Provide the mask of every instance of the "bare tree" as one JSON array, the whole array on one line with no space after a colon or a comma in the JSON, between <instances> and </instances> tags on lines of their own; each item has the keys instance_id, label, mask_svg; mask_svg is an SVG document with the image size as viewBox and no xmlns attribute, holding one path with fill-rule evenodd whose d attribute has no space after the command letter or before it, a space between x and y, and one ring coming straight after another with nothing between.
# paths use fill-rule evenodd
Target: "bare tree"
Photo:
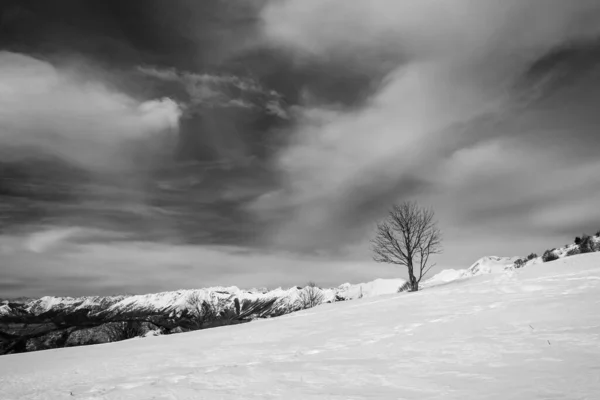
<instances>
[{"instance_id":1,"label":"bare tree","mask_svg":"<svg viewBox=\"0 0 600 400\"><path fill-rule=\"evenodd\" d=\"M108 336L111 341L119 341L133 338L141 336L145 333L144 328L143 330L142 325L139 321L135 321L124 321L112 322L106 323L102 325L102 329Z\"/></svg>"},{"instance_id":2,"label":"bare tree","mask_svg":"<svg viewBox=\"0 0 600 400\"><path fill-rule=\"evenodd\" d=\"M405 202L393 206L385 220L377 225L376 236L371 242L374 254L373 258L376 262L389 263L406 266L408 270L410 291L418 291L421 280L435 264L429 264L430 255L441 253L441 234L434 219L434 213L432 209L420 207L416 202Z\"/></svg>"},{"instance_id":3,"label":"bare tree","mask_svg":"<svg viewBox=\"0 0 600 400\"><path fill-rule=\"evenodd\" d=\"M298 304L301 309L305 309L314 307L321 304L324 300L324 296L320 288L315 284L317 283L310 281L306 287L299 292L299 297L297 301Z\"/></svg>"},{"instance_id":4,"label":"bare tree","mask_svg":"<svg viewBox=\"0 0 600 400\"><path fill-rule=\"evenodd\" d=\"M203 303L204 305L204 300L200 295L198 292L193 292L188 296L187 301L187 307L197 316L201 316L204 312Z\"/></svg>"},{"instance_id":5,"label":"bare tree","mask_svg":"<svg viewBox=\"0 0 600 400\"><path fill-rule=\"evenodd\" d=\"M194 325L193 329L201 329L204 322L216 319L217 317L216 313L212 308L198 292L192 292L189 296L187 300L187 307L191 312L191 320Z\"/></svg>"}]
</instances>

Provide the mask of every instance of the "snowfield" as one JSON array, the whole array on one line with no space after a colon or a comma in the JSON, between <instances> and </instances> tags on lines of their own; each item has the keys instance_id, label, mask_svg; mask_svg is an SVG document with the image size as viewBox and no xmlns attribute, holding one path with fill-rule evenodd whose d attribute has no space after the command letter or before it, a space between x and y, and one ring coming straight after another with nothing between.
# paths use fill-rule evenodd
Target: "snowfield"
<instances>
[{"instance_id":1,"label":"snowfield","mask_svg":"<svg viewBox=\"0 0 600 400\"><path fill-rule=\"evenodd\" d=\"M498 269L477 276L432 280L422 292L393 294L325 305L280 317L238 325L174 335L145 338L101 345L41 351L0 357L0 396L3 400L32 399L484 399L597 399L600 393L600 252L570 257L517 270Z\"/></svg>"}]
</instances>

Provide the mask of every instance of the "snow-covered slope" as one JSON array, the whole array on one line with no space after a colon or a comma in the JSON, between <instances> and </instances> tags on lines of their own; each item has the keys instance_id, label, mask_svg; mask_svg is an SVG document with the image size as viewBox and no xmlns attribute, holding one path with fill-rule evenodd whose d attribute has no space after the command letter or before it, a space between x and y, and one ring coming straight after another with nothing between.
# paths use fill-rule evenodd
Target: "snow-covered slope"
<instances>
[{"instance_id":1,"label":"snow-covered slope","mask_svg":"<svg viewBox=\"0 0 600 400\"><path fill-rule=\"evenodd\" d=\"M440 272L424 282L422 286L427 287L435 286L453 281L469 278L483 274L502 273L508 269L513 267L515 260L519 259L519 257L507 257L488 256L480 258L467 269L462 269L458 270L452 269L447 269Z\"/></svg>"},{"instance_id":2,"label":"snow-covered slope","mask_svg":"<svg viewBox=\"0 0 600 400\"><path fill-rule=\"evenodd\" d=\"M581 250L580 245L573 243L567 245L563 247L560 247L547 251L558 258L562 258L569 257L570 253L575 252L577 255ZM591 247L587 250L592 252L596 251L600 251L600 235L588 236L590 246ZM536 260L531 260L533 261L542 262L542 257L540 257Z\"/></svg>"},{"instance_id":3,"label":"snow-covered slope","mask_svg":"<svg viewBox=\"0 0 600 400\"><path fill-rule=\"evenodd\" d=\"M0 377L1 397L8 399L270 399L502 399L595 399L600 391L598 372L600 368L600 252L572 257L499 274L483 274L444 285L431 287L419 293L389 295L326 305L272 319L259 320L248 324L108 344L11 355L0 357Z\"/></svg>"},{"instance_id":4,"label":"snow-covered slope","mask_svg":"<svg viewBox=\"0 0 600 400\"><path fill-rule=\"evenodd\" d=\"M475 262L472 266L467 269L450 269L444 270L429 279L423 283L422 287L429 287L484 274L494 274L503 273L518 268L514 263L519 260L522 262L521 268L542 264L544 263L544 256L537 256L533 254L528 257L503 257L491 256L483 257ZM549 250L546 253L557 259L561 259L581 253L580 245L573 243L567 245ZM590 248L587 250L593 252L600 251L600 235L589 236Z\"/></svg>"},{"instance_id":5,"label":"snow-covered slope","mask_svg":"<svg viewBox=\"0 0 600 400\"><path fill-rule=\"evenodd\" d=\"M407 280L401 279L377 279L370 282L352 285L348 283L339 286L336 290L336 295L340 298L349 299L353 299L377 296L389 294L397 293L399 288L405 284Z\"/></svg>"}]
</instances>

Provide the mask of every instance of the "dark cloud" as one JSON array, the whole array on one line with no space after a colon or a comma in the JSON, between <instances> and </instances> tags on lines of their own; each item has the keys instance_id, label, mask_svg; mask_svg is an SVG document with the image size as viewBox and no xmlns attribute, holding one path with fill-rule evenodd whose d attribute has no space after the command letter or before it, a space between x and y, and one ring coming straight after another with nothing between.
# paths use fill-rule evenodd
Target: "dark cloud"
<instances>
[{"instance_id":1,"label":"dark cloud","mask_svg":"<svg viewBox=\"0 0 600 400\"><path fill-rule=\"evenodd\" d=\"M600 41L595 38L580 42L576 42L564 43L552 49L530 64L528 68L519 82L524 86L522 90L526 92L533 92L538 94L542 99L550 96L558 90L562 88L568 87L593 75L600 65Z\"/></svg>"},{"instance_id":2,"label":"dark cloud","mask_svg":"<svg viewBox=\"0 0 600 400\"><path fill-rule=\"evenodd\" d=\"M182 0L166 3L159 0L135 0L126 2L111 0L99 2L91 0L62 0L50 2L4 0L2 6L2 44L16 51L35 52L59 56L77 53L101 62L110 67L149 63L189 69L217 65L232 52L245 46L245 42L254 40L256 28L253 16L256 12L252 2L236 2L212 1L199 3L191 0Z\"/></svg>"}]
</instances>

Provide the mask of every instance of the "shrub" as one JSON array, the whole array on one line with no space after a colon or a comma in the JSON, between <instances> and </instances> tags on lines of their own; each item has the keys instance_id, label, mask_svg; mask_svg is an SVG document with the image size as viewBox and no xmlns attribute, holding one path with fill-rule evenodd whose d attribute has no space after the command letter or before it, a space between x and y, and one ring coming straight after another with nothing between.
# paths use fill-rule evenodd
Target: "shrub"
<instances>
[{"instance_id":1,"label":"shrub","mask_svg":"<svg viewBox=\"0 0 600 400\"><path fill-rule=\"evenodd\" d=\"M596 236L600 237L600 231L596 232L595 236Z\"/></svg>"},{"instance_id":2,"label":"shrub","mask_svg":"<svg viewBox=\"0 0 600 400\"><path fill-rule=\"evenodd\" d=\"M107 323L102 326L102 330L108 335L109 341L119 341L133 338L141 336L146 332L139 321L122 321L120 322L113 322Z\"/></svg>"},{"instance_id":3,"label":"shrub","mask_svg":"<svg viewBox=\"0 0 600 400\"><path fill-rule=\"evenodd\" d=\"M581 243L579 246L581 253L588 253L598 251L600 251L600 245L594 241L593 241L591 236L585 234L582 238Z\"/></svg>"},{"instance_id":4,"label":"shrub","mask_svg":"<svg viewBox=\"0 0 600 400\"><path fill-rule=\"evenodd\" d=\"M539 256L535 253L531 253L531 254L527 256L527 259L528 261L534 259L538 257Z\"/></svg>"},{"instance_id":5,"label":"shrub","mask_svg":"<svg viewBox=\"0 0 600 400\"><path fill-rule=\"evenodd\" d=\"M580 237L576 237L574 241L574 242L576 245L580 245L582 241L582 238Z\"/></svg>"},{"instance_id":6,"label":"shrub","mask_svg":"<svg viewBox=\"0 0 600 400\"><path fill-rule=\"evenodd\" d=\"M543 262L548 262L556 260L560 257L555 253L554 252L555 249L550 249L552 250L546 250L543 255L542 258Z\"/></svg>"},{"instance_id":7,"label":"shrub","mask_svg":"<svg viewBox=\"0 0 600 400\"><path fill-rule=\"evenodd\" d=\"M411 287L409 282L408 281L399 287L397 292L399 293L403 292L410 291Z\"/></svg>"},{"instance_id":8,"label":"shrub","mask_svg":"<svg viewBox=\"0 0 600 400\"><path fill-rule=\"evenodd\" d=\"M574 247L573 249L569 250L566 254L566 256L571 256L576 255L581 253L579 247Z\"/></svg>"},{"instance_id":9,"label":"shrub","mask_svg":"<svg viewBox=\"0 0 600 400\"><path fill-rule=\"evenodd\" d=\"M312 281L307 284L307 286L299 292L299 297L297 301L297 306L302 309L311 308L321 304L324 300L324 296L320 288Z\"/></svg>"},{"instance_id":10,"label":"shrub","mask_svg":"<svg viewBox=\"0 0 600 400\"><path fill-rule=\"evenodd\" d=\"M525 259L516 259L514 263L514 268L522 268L525 264L528 261Z\"/></svg>"},{"instance_id":11,"label":"shrub","mask_svg":"<svg viewBox=\"0 0 600 400\"><path fill-rule=\"evenodd\" d=\"M591 247L586 246L582 246L580 249L580 253L583 254L590 253L594 251L590 248Z\"/></svg>"}]
</instances>

